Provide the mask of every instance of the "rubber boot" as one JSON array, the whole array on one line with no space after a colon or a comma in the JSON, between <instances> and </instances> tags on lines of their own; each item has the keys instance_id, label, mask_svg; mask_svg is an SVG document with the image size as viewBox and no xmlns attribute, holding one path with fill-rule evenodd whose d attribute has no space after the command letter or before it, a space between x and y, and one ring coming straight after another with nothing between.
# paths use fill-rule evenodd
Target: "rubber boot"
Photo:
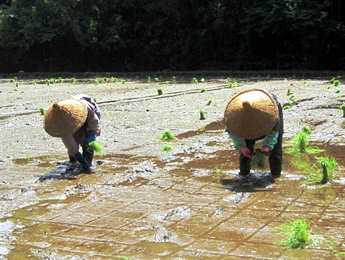
<instances>
[{"instance_id":1,"label":"rubber boot","mask_svg":"<svg viewBox=\"0 0 345 260\"><path fill-rule=\"evenodd\" d=\"M69 162L74 163L76 162L76 160L73 156L69 156Z\"/></svg>"},{"instance_id":2,"label":"rubber boot","mask_svg":"<svg viewBox=\"0 0 345 260\"><path fill-rule=\"evenodd\" d=\"M91 167L92 165L92 163L94 154L94 150L89 148L90 147L84 146L82 147L83 151L83 155L86 160L89 164Z\"/></svg>"},{"instance_id":3,"label":"rubber boot","mask_svg":"<svg viewBox=\"0 0 345 260\"><path fill-rule=\"evenodd\" d=\"M73 157L81 164L82 168L82 169L85 173L89 173L91 172L89 163L86 160L83 155L79 152Z\"/></svg>"}]
</instances>

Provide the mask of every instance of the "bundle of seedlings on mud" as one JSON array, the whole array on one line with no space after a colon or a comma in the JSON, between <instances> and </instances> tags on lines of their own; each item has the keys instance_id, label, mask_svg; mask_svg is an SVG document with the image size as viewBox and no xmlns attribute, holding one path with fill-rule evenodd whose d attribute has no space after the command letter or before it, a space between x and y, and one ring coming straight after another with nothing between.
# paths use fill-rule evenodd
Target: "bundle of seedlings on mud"
<instances>
[{"instance_id":1,"label":"bundle of seedlings on mud","mask_svg":"<svg viewBox=\"0 0 345 260\"><path fill-rule=\"evenodd\" d=\"M207 106L211 105L213 101L212 99L209 99L207 103Z\"/></svg>"},{"instance_id":2,"label":"bundle of seedlings on mud","mask_svg":"<svg viewBox=\"0 0 345 260\"><path fill-rule=\"evenodd\" d=\"M299 153L309 153L311 154L323 152L325 150L314 147L309 146L309 142L308 139L311 133L311 129L307 126L303 126L302 128L292 140L292 147L286 149L286 152L290 154Z\"/></svg>"},{"instance_id":3,"label":"bundle of seedlings on mud","mask_svg":"<svg viewBox=\"0 0 345 260\"><path fill-rule=\"evenodd\" d=\"M307 179L302 182L304 184L308 184L317 183L326 184L327 182L331 182L333 179L333 174L338 164L335 158L333 157L316 157L317 163L312 165L308 170Z\"/></svg>"},{"instance_id":4,"label":"bundle of seedlings on mud","mask_svg":"<svg viewBox=\"0 0 345 260\"><path fill-rule=\"evenodd\" d=\"M198 80L196 78L192 78L191 83L198 84Z\"/></svg>"},{"instance_id":5,"label":"bundle of seedlings on mud","mask_svg":"<svg viewBox=\"0 0 345 260\"><path fill-rule=\"evenodd\" d=\"M158 95L162 95L163 93L163 92L162 88L158 88L157 91Z\"/></svg>"},{"instance_id":6,"label":"bundle of seedlings on mud","mask_svg":"<svg viewBox=\"0 0 345 260\"><path fill-rule=\"evenodd\" d=\"M45 114L45 109L42 107L40 107L39 110L42 116L43 115Z\"/></svg>"},{"instance_id":7,"label":"bundle of seedlings on mud","mask_svg":"<svg viewBox=\"0 0 345 260\"><path fill-rule=\"evenodd\" d=\"M204 88L203 87L200 91L200 93L204 93L208 91Z\"/></svg>"},{"instance_id":8,"label":"bundle of seedlings on mud","mask_svg":"<svg viewBox=\"0 0 345 260\"><path fill-rule=\"evenodd\" d=\"M103 148L101 144L100 145L97 141L93 141L87 144L87 149L89 149L96 152L97 153L102 153Z\"/></svg>"},{"instance_id":9,"label":"bundle of seedlings on mud","mask_svg":"<svg viewBox=\"0 0 345 260\"><path fill-rule=\"evenodd\" d=\"M200 109L199 112L200 116L200 120L205 120L206 119L204 110L202 109Z\"/></svg>"},{"instance_id":10,"label":"bundle of seedlings on mud","mask_svg":"<svg viewBox=\"0 0 345 260\"><path fill-rule=\"evenodd\" d=\"M343 117L345 117L345 104L342 104L340 107L340 108L343 112Z\"/></svg>"},{"instance_id":11,"label":"bundle of seedlings on mud","mask_svg":"<svg viewBox=\"0 0 345 260\"><path fill-rule=\"evenodd\" d=\"M330 81L334 86L340 86L341 84L340 77L339 76L336 78L333 77Z\"/></svg>"},{"instance_id":12,"label":"bundle of seedlings on mud","mask_svg":"<svg viewBox=\"0 0 345 260\"><path fill-rule=\"evenodd\" d=\"M169 145L165 145L159 150L165 152L170 151L174 148L173 147Z\"/></svg>"},{"instance_id":13,"label":"bundle of seedlings on mud","mask_svg":"<svg viewBox=\"0 0 345 260\"><path fill-rule=\"evenodd\" d=\"M164 141L173 141L175 138L173 134L172 134L170 130L165 130L163 134L157 137L157 139Z\"/></svg>"},{"instance_id":14,"label":"bundle of seedlings on mud","mask_svg":"<svg viewBox=\"0 0 345 260\"><path fill-rule=\"evenodd\" d=\"M267 154L263 152L259 149L255 149L255 150L252 157L250 159L250 165L252 169L261 170L265 170L266 168L266 160Z\"/></svg>"},{"instance_id":15,"label":"bundle of seedlings on mud","mask_svg":"<svg viewBox=\"0 0 345 260\"><path fill-rule=\"evenodd\" d=\"M280 226L276 228L279 232L280 231L277 235L281 235L287 237L277 242L279 243L278 244L284 245L288 248L295 249L302 249L304 248L310 243L311 239L308 229L308 225L305 220L306 219L296 219L296 220L285 223Z\"/></svg>"}]
</instances>

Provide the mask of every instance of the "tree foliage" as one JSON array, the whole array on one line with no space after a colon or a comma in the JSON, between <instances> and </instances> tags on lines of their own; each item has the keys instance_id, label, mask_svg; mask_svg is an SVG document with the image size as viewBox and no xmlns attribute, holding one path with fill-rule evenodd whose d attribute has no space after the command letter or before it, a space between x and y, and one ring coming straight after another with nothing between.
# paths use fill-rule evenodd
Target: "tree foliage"
<instances>
[{"instance_id":1,"label":"tree foliage","mask_svg":"<svg viewBox=\"0 0 345 260\"><path fill-rule=\"evenodd\" d=\"M5 0L0 7L0 52L1 58L0 71L6 72L22 70L30 71L116 71L183 70L214 69L342 69L345 63L345 52L343 47L345 43L344 23L345 19L344 11L338 1L302 0L210 0L206 1L196 0L154 0L150 1L138 0L14 0Z\"/></svg>"}]
</instances>

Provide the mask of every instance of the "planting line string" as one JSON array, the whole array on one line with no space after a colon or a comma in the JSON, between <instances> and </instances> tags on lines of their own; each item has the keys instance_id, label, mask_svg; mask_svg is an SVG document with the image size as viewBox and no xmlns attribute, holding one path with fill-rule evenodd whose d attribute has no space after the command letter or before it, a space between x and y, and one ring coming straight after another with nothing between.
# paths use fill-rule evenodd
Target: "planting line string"
<instances>
[{"instance_id":1,"label":"planting line string","mask_svg":"<svg viewBox=\"0 0 345 260\"><path fill-rule=\"evenodd\" d=\"M168 98L183 95L188 94L192 94L199 93L200 91L200 89L194 89L192 90L182 91L169 93L164 95L152 95L140 97L134 97L122 99L116 99L112 100L102 101L97 102L97 104L101 106L104 105L108 105L114 103L121 102L119 103L124 103L136 101L143 101L147 100L154 99ZM212 88L208 89L206 90L208 91L214 91L222 89L228 87L227 85L220 85Z\"/></svg>"}]
</instances>

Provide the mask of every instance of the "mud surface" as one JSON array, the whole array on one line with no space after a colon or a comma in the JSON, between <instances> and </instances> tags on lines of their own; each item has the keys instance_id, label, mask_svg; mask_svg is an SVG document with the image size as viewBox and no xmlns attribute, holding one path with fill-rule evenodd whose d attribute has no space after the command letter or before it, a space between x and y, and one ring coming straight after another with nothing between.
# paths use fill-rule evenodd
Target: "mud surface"
<instances>
[{"instance_id":1,"label":"mud surface","mask_svg":"<svg viewBox=\"0 0 345 260\"><path fill-rule=\"evenodd\" d=\"M341 259L345 241L344 166L344 148L345 138L343 113L339 108L345 101L345 85L333 87L327 79L259 79L253 80L235 79L239 85L229 89L226 78L205 78L205 83L149 83L127 78L125 84L110 82L95 85L92 80L78 79L77 83L43 84L32 85L33 80L20 80L18 88L7 80L0 80L0 136L3 148L0 159L0 259L243 259ZM285 153L282 177L273 180L268 171L254 171L246 178L238 177L238 156L225 132L222 122L223 112L230 97L241 90L253 87L263 87L277 94L285 105L292 105L284 113L285 120L284 149L291 147L291 140L305 124L313 130L308 143L326 151L308 157L333 156L339 164L333 175L333 181L326 184L318 182L302 184L309 176L292 164L292 156ZM68 164L66 150L61 141L46 134L42 127L42 116L38 109L42 106L46 111L54 101L84 92L95 97L102 111L103 135L96 140L103 145L103 153L95 155L95 166L92 174L81 174L77 165ZM313 240L306 248L298 250L290 249L279 243L285 237L275 228L294 219L306 219ZM174 141L164 142L157 139L167 128L177 137ZM289 87L294 95L294 105L286 92ZM205 110L206 120L200 120L199 109ZM172 151L161 151L166 144L172 147ZM156 95L159 87L163 89L163 95Z\"/></svg>"}]
</instances>

